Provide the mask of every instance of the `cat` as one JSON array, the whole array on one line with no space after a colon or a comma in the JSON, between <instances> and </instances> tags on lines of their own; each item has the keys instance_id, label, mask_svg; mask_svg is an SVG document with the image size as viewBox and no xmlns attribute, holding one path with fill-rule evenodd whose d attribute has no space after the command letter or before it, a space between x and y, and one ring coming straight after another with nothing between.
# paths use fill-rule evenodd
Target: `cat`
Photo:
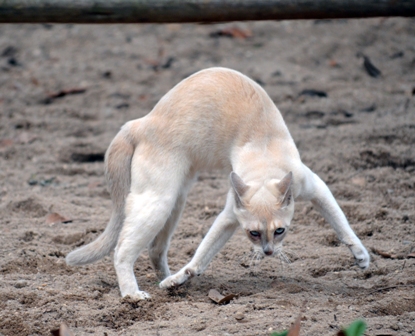
<instances>
[{"instance_id":1,"label":"cat","mask_svg":"<svg viewBox=\"0 0 415 336\"><path fill-rule=\"evenodd\" d=\"M127 122L112 141L105 155L106 176L113 205L112 216L104 232L94 241L68 254L66 258L67 265L81 265L91 263L104 257L115 248L114 263L121 294L137 300L151 298L148 293L139 289L134 273L134 264L140 253L148 246L151 263L159 279L161 288L171 288L182 284L193 276L201 274L239 226L243 229L256 250L270 256L280 249L283 240L287 234L294 211L295 200L310 200L314 206L332 226L340 240L348 246L355 258L359 267L365 270L371 261L368 252L350 227L346 218L326 184L301 161L297 148L279 111L265 91L255 82L239 72L224 68L210 68L198 72L183 80L167 93L147 116ZM230 187L224 209L219 215L202 241L191 261L175 274L171 275L167 261L167 254L171 237L181 216L188 192L200 171L219 168L229 172Z\"/></svg>"}]
</instances>

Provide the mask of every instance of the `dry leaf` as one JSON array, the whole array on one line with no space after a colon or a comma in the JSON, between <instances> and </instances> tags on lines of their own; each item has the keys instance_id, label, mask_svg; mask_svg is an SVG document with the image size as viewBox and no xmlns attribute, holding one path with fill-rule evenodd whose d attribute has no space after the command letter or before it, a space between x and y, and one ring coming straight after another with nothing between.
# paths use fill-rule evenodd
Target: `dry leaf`
<instances>
[{"instance_id":1,"label":"dry leaf","mask_svg":"<svg viewBox=\"0 0 415 336\"><path fill-rule=\"evenodd\" d=\"M253 36L252 32L248 29L242 29L238 27L230 27L228 28L224 28L220 30L211 33L210 36L213 37L218 37L222 36L234 38L244 39Z\"/></svg>"},{"instance_id":2,"label":"dry leaf","mask_svg":"<svg viewBox=\"0 0 415 336\"><path fill-rule=\"evenodd\" d=\"M299 336L300 334L301 316L302 315L299 315L294 323L289 330L287 336Z\"/></svg>"},{"instance_id":3,"label":"dry leaf","mask_svg":"<svg viewBox=\"0 0 415 336\"><path fill-rule=\"evenodd\" d=\"M63 97L67 95L71 95L85 93L87 89L82 87L78 87L80 88L73 88L65 89L52 93L47 94L47 96L43 101L44 104L48 104L52 103L55 99Z\"/></svg>"},{"instance_id":4,"label":"dry leaf","mask_svg":"<svg viewBox=\"0 0 415 336\"><path fill-rule=\"evenodd\" d=\"M337 61L333 59L330 59L328 63L330 67L339 67L339 65Z\"/></svg>"},{"instance_id":5,"label":"dry leaf","mask_svg":"<svg viewBox=\"0 0 415 336\"><path fill-rule=\"evenodd\" d=\"M327 93L325 91L313 89L303 89L299 94L299 96L306 96L315 97L324 98L328 97Z\"/></svg>"},{"instance_id":6,"label":"dry leaf","mask_svg":"<svg viewBox=\"0 0 415 336\"><path fill-rule=\"evenodd\" d=\"M58 223L70 223L74 220L64 217L57 213L50 213L46 215L45 220L46 224L52 225Z\"/></svg>"},{"instance_id":7,"label":"dry leaf","mask_svg":"<svg viewBox=\"0 0 415 336\"><path fill-rule=\"evenodd\" d=\"M376 254L381 256L385 258L389 258L393 259L393 255L391 253L385 252L375 248L372 248L372 251Z\"/></svg>"},{"instance_id":8,"label":"dry leaf","mask_svg":"<svg viewBox=\"0 0 415 336\"><path fill-rule=\"evenodd\" d=\"M140 96L139 94L139 99L141 102L145 102L149 100L150 96L151 95L145 94L141 94Z\"/></svg>"},{"instance_id":9,"label":"dry leaf","mask_svg":"<svg viewBox=\"0 0 415 336\"><path fill-rule=\"evenodd\" d=\"M238 296L238 294L230 294L225 296L221 294L215 289L211 289L208 295L211 300L218 304L224 304L228 303L234 298Z\"/></svg>"},{"instance_id":10,"label":"dry leaf","mask_svg":"<svg viewBox=\"0 0 415 336\"><path fill-rule=\"evenodd\" d=\"M381 75L381 71L379 69L374 66L370 59L370 58L365 55L362 54L364 61L363 65L367 73L372 77L376 78L380 76Z\"/></svg>"},{"instance_id":11,"label":"dry leaf","mask_svg":"<svg viewBox=\"0 0 415 336\"><path fill-rule=\"evenodd\" d=\"M86 88L70 88L68 89L64 89L57 92L48 94L48 97L52 99L57 98L63 97L67 95L79 94L84 93L86 92Z\"/></svg>"},{"instance_id":12,"label":"dry leaf","mask_svg":"<svg viewBox=\"0 0 415 336\"><path fill-rule=\"evenodd\" d=\"M158 71L161 69L166 69L170 68L175 60L175 58L170 56L166 59L162 58L157 59L159 60L151 59L145 59L144 62L148 64L152 67L154 71Z\"/></svg>"},{"instance_id":13,"label":"dry leaf","mask_svg":"<svg viewBox=\"0 0 415 336\"><path fill-rule=\"evenodd\" d=\"M4 139L1 139L0 142L0 148L3 148L11 146L15 143L14 142L12 139L7 139L8 138Z\"/></svg>"}]
</instances>

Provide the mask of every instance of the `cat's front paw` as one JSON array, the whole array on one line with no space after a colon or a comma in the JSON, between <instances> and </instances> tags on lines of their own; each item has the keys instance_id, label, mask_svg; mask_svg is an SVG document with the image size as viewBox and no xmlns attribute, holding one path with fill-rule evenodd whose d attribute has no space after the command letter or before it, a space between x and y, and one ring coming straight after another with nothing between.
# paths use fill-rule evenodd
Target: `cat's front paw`
<instances>
[{"instance_id":1,"label":"cat's front paw","mask_svg":"<svg viewBox=\"0 0 415 336\"><path fill-rule=\"evenodd\" d=\"M370 256L366 249L362 246L355 246L357 247L352 247L351 249L356 261L357 265L362 269L366 269L369 267L370 261Z\"/></svg>"},{"instance_id":2,"label":"cat's front paw","mask_svg":"<svg viewBox=\"0 0 415 336\"><path fill-rule=\"evenodd\" d=\"M188 268L189 269L182 270L173 275L172 275L168 277L159 284L159 287L163 289L167 289L177 287L181 285L189 279L195 275L194 271Z\"/></svg>"}]
</instances>

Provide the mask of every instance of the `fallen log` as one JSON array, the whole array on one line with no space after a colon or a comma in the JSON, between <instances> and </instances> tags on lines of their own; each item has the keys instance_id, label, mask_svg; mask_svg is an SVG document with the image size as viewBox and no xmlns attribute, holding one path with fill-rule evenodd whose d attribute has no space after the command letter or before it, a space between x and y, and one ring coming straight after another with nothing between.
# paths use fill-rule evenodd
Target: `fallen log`
<instances>
[{"instance_id":1,"label":"fallen log","mask_svg":"<svg viewBox=\"0 0 415 336\"><path fill-rule=\"evenodd\" d=\"M408 17L415 16L415 0L268 0L0 0L0 23L162 23L185 22L213 22L259 20L323 19L383 17L397 16Z\"/></svg>"}]
</instances>

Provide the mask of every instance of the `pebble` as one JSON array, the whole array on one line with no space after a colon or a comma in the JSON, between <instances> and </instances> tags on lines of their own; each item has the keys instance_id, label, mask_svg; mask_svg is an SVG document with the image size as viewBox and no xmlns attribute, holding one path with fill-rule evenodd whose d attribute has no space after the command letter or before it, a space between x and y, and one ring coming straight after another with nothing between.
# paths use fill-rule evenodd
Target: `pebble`
<instances>
[{"instance_id":1,"label":"pebble","mask_svg":"<svg viewBox=\"0 0 415 336\"><path fill-rule=\"evenodd\" d=\"M15 288L22 288L27 286L28 284L26 280L18 280L14 285Z\"/></svg>"},{"instance_id":2,"label":"pebble","mask_svg":"<svg viewBox=\"0 0 415 336\"><path fill-rule=\"evenodd\" d=\"M243 313L239 312L237 312L234 317L235 317L236 320L243 320L245 316L244 315Z\"/></svg>"},{"instance_id":3,"label":"pebble","mask_svg":"<svg viewBox=\"0 0 415 336\"><path fill-rule=\"evenodd\" d=\"M392 325L389 327L393 330L398 331L400 329L398 325L396 324Z\"/></svg>"},{"instance_id":4,"label":"pebble","mask_svg":"<svg viewBox=\"0 0 415 336\"><path fill-rule=\"evenodd\" d=\"M350 180L351 183L357 186L364 187L366 186L366 181L365 177L361 177L357 176L359 177L355 177Z\"/></svg>"}]
</instances>

